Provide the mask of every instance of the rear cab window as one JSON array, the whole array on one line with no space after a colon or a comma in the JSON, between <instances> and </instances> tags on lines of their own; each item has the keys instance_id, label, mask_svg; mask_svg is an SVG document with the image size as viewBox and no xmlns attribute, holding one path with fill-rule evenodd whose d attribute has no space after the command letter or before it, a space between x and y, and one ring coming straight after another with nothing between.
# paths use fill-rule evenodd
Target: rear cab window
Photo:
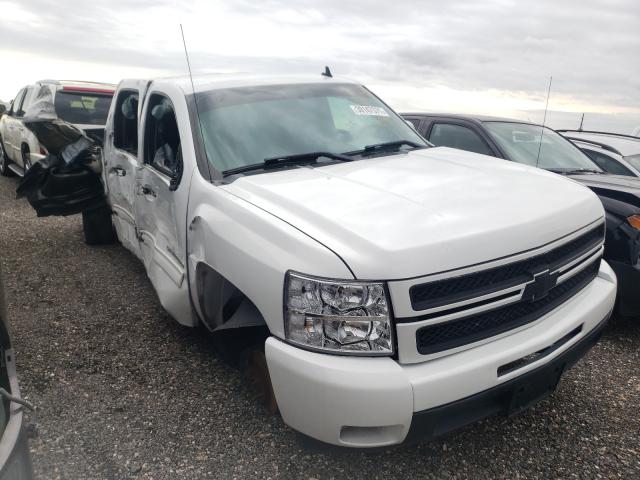
<instances>
[{"instance_id":1,"label":"rear cab window","mask_svg":"<svg viewBox=\"0 0 640 480\"><path fill-rule=\"evenodd\" d=\"M54 104L57 116L63 120L73 124L105 126L113 94L107 90L102 91L97 89L74 87L64 87L55 94Z\"/></svg>"}]
</instances>

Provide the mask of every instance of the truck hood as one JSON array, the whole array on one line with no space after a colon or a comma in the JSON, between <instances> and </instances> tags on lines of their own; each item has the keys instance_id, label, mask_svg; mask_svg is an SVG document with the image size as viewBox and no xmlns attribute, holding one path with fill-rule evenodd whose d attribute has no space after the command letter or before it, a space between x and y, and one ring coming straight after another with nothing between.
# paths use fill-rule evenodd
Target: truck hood
<instances>
[{"instance_id":1,"label":"truck hood","mask_svg":"<svg viewBox=\"0 0 640 480\"><path fill-rule=\"evenodd\" d=\"M630 206L635 207L636 211L640 208L640 179L633 177L604 174L586 174L582 175L570 175L569 178L573 179L588 187L596 193L600 197L612 199L629 204Z\"/></svg>"},{"instance_id":2,"label":"truck hood","mask_svg":"<svg viewBox=\"0 0 640 480\"><path fill-rule=\"evenodd\" d=\"M343 259L357 278L388 280L421 276L481 263L542 246L573 232L603 217L603 207L594 194L577 183L542 170L454 149L439 147L395 155L317 167L305 167L241 177L221 188L271 213L327 246Z\"/></svg>"}]
</instances>

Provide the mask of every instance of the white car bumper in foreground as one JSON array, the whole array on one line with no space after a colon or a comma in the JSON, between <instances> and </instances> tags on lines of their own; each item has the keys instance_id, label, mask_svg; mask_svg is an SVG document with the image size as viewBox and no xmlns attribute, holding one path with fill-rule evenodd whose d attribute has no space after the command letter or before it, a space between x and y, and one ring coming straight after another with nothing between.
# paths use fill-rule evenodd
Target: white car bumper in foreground
<instances>
[{"instance_id":1,"label":"white car bumper in foreground","mask_svg":"<svg viewBox=\"0 0 640 480\"><path fill-rule=\"evenodd\" d=\"M602 328L612 311L616 294L616 278L610 267L603 260L598 277L570 300L527 328L492 342L458 353L418 364L402 365L388 356L383 358L342 356L310 352L290 345L271 336L266 343L266 355L271 379L280 411L285 422L293 428L309 436L331 444L354 447L373 447L401 443L407 438L431 438L493 414L518 412L555 389L561 374L579 358L596 342Z\"/></svg>"}]
</instances>

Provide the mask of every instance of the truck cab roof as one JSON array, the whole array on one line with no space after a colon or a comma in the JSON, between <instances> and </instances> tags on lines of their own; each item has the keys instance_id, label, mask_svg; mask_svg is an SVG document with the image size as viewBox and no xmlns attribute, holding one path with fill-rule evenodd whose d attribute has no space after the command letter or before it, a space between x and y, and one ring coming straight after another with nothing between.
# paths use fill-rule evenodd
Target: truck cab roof
<instances>
[{"instance_id":1,"label":"truck cab roof","mask_svg":"<svg viewBox=\"0 0 640 480\"><path fill-rule=\"evenodd\" d=\"M146 81L158 84L170 84L177 85L187 95L191 94L195 88L196 93L220 89L250 87L265 85L277 85L310 84L328 82L339 83L360 84L350 79L342 77L327 77L319 75L304 75L290 76L274 75L270 76L260 75L238 74L209 74L207 75L195 75L191 78L186 75L181 76L150 78L146 79L127 79L122 81L129 83L133 81Z\"/></svg>"}]
</instances>

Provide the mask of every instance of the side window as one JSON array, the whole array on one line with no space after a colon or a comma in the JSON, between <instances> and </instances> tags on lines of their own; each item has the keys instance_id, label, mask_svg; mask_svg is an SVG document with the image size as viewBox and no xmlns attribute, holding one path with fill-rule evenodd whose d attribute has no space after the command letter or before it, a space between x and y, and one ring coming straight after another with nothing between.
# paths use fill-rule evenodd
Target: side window
<instances>
[{"instance_id":1,"label":"side window","mask_svg":"<svg viewBox=\"0 0 640 480\"><path fill-rule=\"evenodd\" d=\"M586 149L585 148L584 152L601 168L605 171L611 174L617 175L628 176L635 176L632 172L623 165L617 161L613 158L601 153Z\"/></svg>"},{"instance_id":2,"label":"side window","mask_svg":"<svg viewBox=\"0 0 640 480\"><path fill-rule=\"evenodd\" d=\"M436 146L444 146L492 156L494 155L485 142L477 133L466 127L458 125L442 123L435 123L432 128L428 140Z\"/></svg>"},{"instance_id":3,"label":"side window","mask_svg":"<svg viewBox=\"0 0 640 480\"><path fill-rule=\"evenodd\" d=\"M24 116L25 113L27 109L31 104L33 99L33 93L34 87L30 85L25 91L24 97L18 111L19 116Z\"/></svg>"},{"instance_id":4,"label":"side window","mask_svg":"<svg viewBox=\"0 0 640 480\"><path fill-rule=\"evenodd\" d=\"M138 92L130 90L123 90L118 94L114 114L114 146L119 149L123 150L134 155L138 154Z\"/></svg>"},{"instance_id":5,"label":"side window","mask_svg":"<svg viewBox=\"0 0 640 480\"><path fill-rule=\"evenodd\" d=\"M175 111L171 102L168 98L158 94L152 94L149 100L146 116L144 139L145 144L144 155L144 161L160 172L171 177L173 186L177 187L181 178L183 165L180 139Z\"/></svg>"},{"instance_id":6,"label":"side window","mask_svg":"<svg viewBox=\"0 0 640 480\"><path fill-rule=\"evenodd\" d=\"M22 116L20 115L19 115L20 107L24 99L24 94L25 96L26 89L21 89L18 93L12 102L11 107L9 113L9 115L14 116Z\"/></svg>"}]
</instances>

